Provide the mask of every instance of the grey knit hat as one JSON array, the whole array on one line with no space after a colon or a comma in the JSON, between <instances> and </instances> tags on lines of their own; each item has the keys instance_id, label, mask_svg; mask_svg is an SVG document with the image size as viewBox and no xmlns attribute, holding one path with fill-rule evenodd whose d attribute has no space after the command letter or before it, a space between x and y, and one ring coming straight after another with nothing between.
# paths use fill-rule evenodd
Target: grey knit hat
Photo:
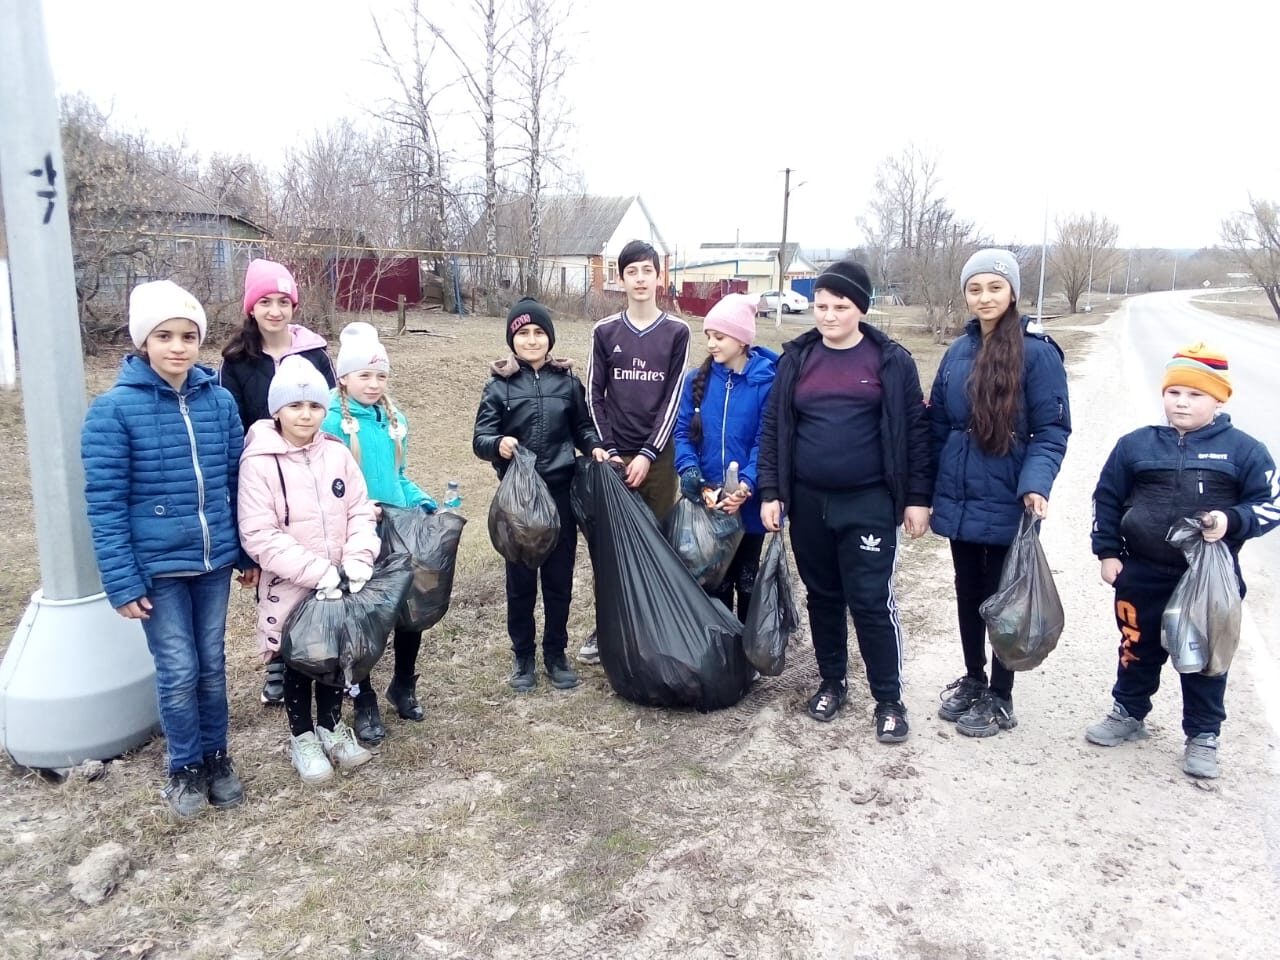
<instances>
[{"instance_id":1,"label":"grey knit hat","mask_svg":"<svg viewBox=\"0 0 1280 960\"><path fill-rule=\"evenodd\" d=\"M994 274L1006 278L1012 290L1014 304L1020 299L1020 272L1017 259L1013 253L1005 249L997 248L987 248L975 252L966 262L961 272L960 283L962 291L966 286L969 280L977 274Z\"/></svg>"},{"instance_id":2,"label":"grey knit hat","mask_svg":"<svg viewBox=\"0 0 1280 960\"><path fill-rule=\"evenodd\" d=\"M309 401L328 408L330 396L330 390L323 376L314 365L302 357L295 355L288 355L282 359L269 385L268 398L268 410L273 419L283 407L291 403Z\"/></svg>"}]
</instances>

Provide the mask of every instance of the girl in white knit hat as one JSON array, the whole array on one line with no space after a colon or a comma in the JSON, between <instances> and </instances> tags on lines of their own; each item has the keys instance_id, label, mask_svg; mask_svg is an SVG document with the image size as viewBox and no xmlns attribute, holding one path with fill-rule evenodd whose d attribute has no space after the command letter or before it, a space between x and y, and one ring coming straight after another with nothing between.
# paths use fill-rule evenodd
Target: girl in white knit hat
<instances>
[{"instance_id":1,"label":"girl in white knit hat","mask_svg":"<svg viewBox=\"0 0 1280 960\"><path fill-rule=\"evenodd\" d=\"M408 423L387 392L390 361L374 327L366 322L352 322L342 330L336 366L339 386L333 391L323 429L345 442L358 463L379 516L381 503L397 507L420 507L434 513L437 503L407 476ZM421 641L421 633L397 629L393 637L394 674L386 693L402 720L421 721L425 715L416 697L416 663ZM365 679L356 698L355 732L362 743L379 744L386 736L371 680Z\"/></svg>"}]
</instances>

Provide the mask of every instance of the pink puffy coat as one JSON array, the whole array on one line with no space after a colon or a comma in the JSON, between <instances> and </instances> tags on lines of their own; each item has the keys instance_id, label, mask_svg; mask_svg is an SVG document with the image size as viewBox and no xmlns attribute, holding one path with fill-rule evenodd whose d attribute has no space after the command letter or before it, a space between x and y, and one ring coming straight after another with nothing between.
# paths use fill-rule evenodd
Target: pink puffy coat
<instances>
[{"instance_id":1,"label":"pink puffy coat","mask_svg":"<svg viewBox=\"0 0 1280 960\"><path fill-rule=\"evenodd\" d=\"M330 565L339 566L353 559L372 565L380 547L374 512L360 469L344 443L321 432L307 447L291 446L267 419L250 426L240 463L238 502L239 534L244 549L261 568L258 595L258 643L265 661L279 652L281 629L296 604L315 589Z\"/></svg>"}]
</instances>

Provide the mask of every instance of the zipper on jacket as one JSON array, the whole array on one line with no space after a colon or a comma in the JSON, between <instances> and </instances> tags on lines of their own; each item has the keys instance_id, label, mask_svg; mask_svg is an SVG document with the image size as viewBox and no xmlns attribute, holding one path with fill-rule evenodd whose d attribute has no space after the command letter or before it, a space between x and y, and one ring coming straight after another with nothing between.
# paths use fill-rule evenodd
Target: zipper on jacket
<instances>
[{"instance_id":1,"label":"zipper on jacket","mask_svg":"<svg viewBox=\"0 0 1280 960\"><path fill-rule=\"evenodd\" d=\"M308 474L311 478L315 492L325 548L325 557L332 562L330 555L330 543L327 532L327 526L321 491L314 472L308 452L304 448L303 455Z\"/></svg>"},{"instance_id":2,"label":"zipper on jacket","mask_svg":"<svg viewBox=\"0 0 1280 960\"><path fill-rule=\"evenodd\" d=\"M727 375L721 426L721 456L720 465L722 486L727 468L726 461L726 442L727 422L733 374L730 370Z\"/></svg>"},{"instance_id":3,"label":"zipper on jacket","mask_svg":"<svg viewBox=\"0 0 1280 960\"><path fill-rule=\"evenodd\" d=\"M544 416L544 398L540 381L540 375L538 370L532 370L537 396L537 414L535 420L535 433L538 443L532 449L536 456L545 445Z\"/></svg>"},{"instance_id":4,"label":"zipper on jacket","mask_svg":"<svg viewBox=\"0 0 1280 960\"><path fill-rule=\"evenodd\" d=\"M1175 474L1174 492L1169 507L1167 530L1171 530L1178 521L1178 500L1182 493L1182 477L1184 472L1186 451L1186 444L1185 435L1179 435L1177 440L1178 456L1178 462Z\"/></svg>"},{"instance_id":5,"label":"zipper on jacket","mask_svg":"<svg viewBox=\"0 0 1280 960\"><path fill-rule=\"evenodd\" d=\"M198 458L198 449L185 395L178 393L179 409L187 431L194 471L197 483L198 501L197 511L202 530L204 567L207 572L212 570L211 561L211 536L205 512L205 484Z\"/></svg>"}]
</instances>

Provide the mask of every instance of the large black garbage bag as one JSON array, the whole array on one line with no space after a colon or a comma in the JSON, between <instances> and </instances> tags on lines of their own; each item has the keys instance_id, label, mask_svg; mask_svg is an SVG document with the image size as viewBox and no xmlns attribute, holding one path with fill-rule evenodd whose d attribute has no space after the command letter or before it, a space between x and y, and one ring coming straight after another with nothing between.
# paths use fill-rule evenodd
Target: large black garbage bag
<instances>
[{"instance_id":1,"label":"large black garbage bag","mask_svg":"<svg viewBox=\"0 0 1280 960\"><path fill-rule=\"evenodd\" d=\"M750 663L762 674L769 676L780 676L785 668L785 653L789 640L799 627L799 618L791 582L790 571L781 534L776 533L771 536L761 561L745 620L743 642L745 654Z\"/></svg>"},{"instance_id":2,"label":"large black garbage bag","mask_svg":"<svg viewBox=\"0 0 1280 960\"><path fill-rule=\"evenodd\" d=\"M1177 584L1163 613L1161 624L1161 642L1176 670L1182 673L1202 673L1209 676L1226 674L1239 643L1241 616L1241 598L1233 558L1227 545L1220 540L1213 543L1204 542L1200 520L1185 517L1169 532L1168 541L1181 549L1188 560L1188 568Z\"/></svg>"},{"instance_id":3,"label":"large black garbage bag","mask_svg":"<svg viewBox=\"0 0 1280 960\"><path fill-rule=\"evenodd\" d=\"M538 569L553 551L559 538L561 521L556 504L544 480L536 471L536 454L523 446L517 446L512 462L508 467L491 502L488 517L488 525L491 541L499 554L510 562Z\"/></svg>"},{"instance_id":4,"label":"large black garbage bag","mask_svg":"<svg viewBox=\"0 0 1280 960\"><path fill-rule=\"evenodd\" d=\"M708 590L714 590L721 585L745 532L740 513L731 515L681 497L663 521L663 533L685 566L701 586Z\"/></svg>"},{"instance_id":5,"label":"large black garbage bag","mask_svg":"<svg viewBox=\"0 0 1280 960\"><path fill-rule=\"evenodd\" d=\"M332 686L349 687L364 681L385 650L387 639L395 623L397 609L413 578L410 556L403 553L393 553L378 560L373 569L373 575L359 593L350 594L343 579L341 598L321 601L313 593L297 605L286 620L281 635L281 651L286 664L314 680Z\"/></svg>"},{"instance_id":6,"label":"large black garbage bag","mask_svg":"<svg viewBox=\"0 0 1280 960\"><path fill-rule=\"evenodd\" d=\"M1022 515L1018 533L1006 557L997 592L981 604L980 613L987 625L993 650L1007 668L1015 671L1035 669L1055 648L1065 625L1065 616L1051 571L1039 540L1037 523L1029 510Z\"/></svg>"},{"instance_id":7,"label":"large black garbage bag","mask_svg":"<svg viewBox=\"0 0 1280 960\"><path fill-rule=\"evenodd\" d=\"M458 544L466 519L458 513L446 511L429 514L419 508L400 508L383 505L380 529L383 556L398 553L408 553L412 562L412 582L400 605L395 626L399 629L420 632L436 624L449 609Z\"/></svg>"},{"instance_id":8,"label":"large black garbage bag","mask_svg":"<svg viewBox=\"0 0 1280 960\"><path fill-rule=\"evenodd\" d=\"M624 698L647 706L692 707L705 711L727 707L739 701L750 687L754 672L742 649L740 624L722 604L707 597L664 538L642 498L625 486L612 464L579 459L570 499L586 537L595 577L597 635L601 661L613 689Z\"/></svg>"}]
</instances>

